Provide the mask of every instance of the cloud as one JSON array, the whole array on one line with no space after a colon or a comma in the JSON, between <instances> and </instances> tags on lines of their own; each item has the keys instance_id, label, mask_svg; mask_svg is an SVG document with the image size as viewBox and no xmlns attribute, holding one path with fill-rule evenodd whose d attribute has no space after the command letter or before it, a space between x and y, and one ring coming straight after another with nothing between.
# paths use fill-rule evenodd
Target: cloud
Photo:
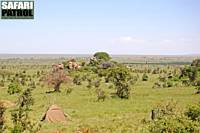
<instances>
[{"instance_id":1,"label":"cloud","mask_svg":"<svg viewBox=\"0 0 200 133\"><path fill-rule=\"evenodd\" d=\"M141 39L129 36L121 36L123 37L119 37L115 42L117 42L123 44L140 44L145 42L145 40L143 39Z\"/></svg>"},{"instance_id":2,"label":"cloud","mask_svg":"<svg viewBox=\"0 0 200 133\"><path fill-rule=\"evenodd\" d=\"M173 43L175 41L168 39L164 39L166 40L162 40L161 42L166 43Z\"/></svg>"},{"instance_id":3,"label":"cloud","mask_svg":"<svg viewBox=\"0 0 200 133\"><path fill-rule=\"evenodd\" d=\"M175 39L165 39L160 41L161 44L164 44L171 45L169 44L174 45L178 45L181 44L179 45L185 44L189 43L187 44L191 43L192 40L187 38L179 38Z\"/></svg>"}]
</instances>

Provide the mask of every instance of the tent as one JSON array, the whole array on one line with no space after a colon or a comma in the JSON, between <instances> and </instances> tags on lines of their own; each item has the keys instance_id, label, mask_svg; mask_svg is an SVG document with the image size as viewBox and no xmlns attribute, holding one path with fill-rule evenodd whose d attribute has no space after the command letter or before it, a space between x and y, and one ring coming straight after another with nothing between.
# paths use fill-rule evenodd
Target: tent
<instances>
[{"instance_id":1,"label":"tent","mask_svg":"<svg viewBox=\"0 0 200 133\"><path fill-rule=\"evenodd\" d=\"M62 122L66 122L67 118L66 120L66 116L63 111L59 106L55 105L51 105L43 117L42 120L42 121L46 120L45 121L53 123Z\"/></svg>"}]
</instances>

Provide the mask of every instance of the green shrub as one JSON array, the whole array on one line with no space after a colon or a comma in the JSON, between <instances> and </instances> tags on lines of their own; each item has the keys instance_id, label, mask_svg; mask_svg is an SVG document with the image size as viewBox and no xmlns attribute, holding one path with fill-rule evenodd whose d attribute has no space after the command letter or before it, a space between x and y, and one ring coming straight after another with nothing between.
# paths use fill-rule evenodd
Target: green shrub
<instances>
[{"instance_id":1,"label":"green shrub","mask_svg":"<svg viewBox=\"0 0 200 133\"><path fill-rule=\"evenodd\" d=\"M160 76L159 77L159 81L164 82L168 80L168 77L166 75L162 75Z\"/></svg>"},{"instance_id":2,"label":"green shrub","mask_svg":"<svg viewBox=\"0 0 200 133\"><path fill-rule=\"evenodd\" d=\"M172 100L173 101L169 101L159 104L155 107L154 108L152 111L151 116L152 120L156 119L160 119L165 116L175 116L179 114L180 114L180 112L179 107L178 107L176 102Z\"/></svg>"},{"instance_id":3,"label":"green shrub","mask_svg":"<svg viewBox=\"0 0 200 133\"><path fill-rule=\"evenodd\" d=\"M191 84L194 85L195 80L197 79L199 74L198 74L200 70L199 69L198 67L186 67L182 69L181 72L180 78L182 79L183 78L188 78Z\"/></svg>"},{"instance_id":4,"label":"green shrub","mask_svg":"<svg viewBox=\"0 0 200 133\"><path fill-rule=\"evenodd\" d=\"M69 94L74 90L70 87L68 87L66 90L66 94Z\"/></svg>"},{"instance_id":5,"label":"green shrub","mask_svg":"<svg viewBox=\"0 0 200 133\"><path fill-rule=\"evenodd\" d=\"M190 82L189 78L185 77L184 76L181 80L183 85L188 86L190 86Z\"/></svg>"},{"instance_id":6,"label":"green shrub","mask_svg":"<svg viewBox=\"0 0 200 133\"><path fill-rule=\"evenodd\" d=\"M87 79L88 74L86 73L85 72L82 76L82 81L86 81Z\"/></svg>"},{"instance_id":7,"label":"green shrub","mask_svg":"<svg viewBox=\"0 0 200 133\"><path fill-rule=\"evenodd\" d=\"M100 86L101 80L98 80L94 81L94 87L98 88Z\"/></svg>"},{"instance_id":8,"label":"green shrub","mask_svg":"<svg viewBox=\"0 0 200 133\"><path fill-rule=\"evenodd\" d=\"M196 88L197 91L196 94L200 94L200 86L199 86L197 87Z\"/></svg>"},{"instance_id":9,"label":"green shrub","mask_svg":"<svg viewBox=\"0 0 200 133\"><path fill-rule=\"evenodd\" d=\"M180 79L182 80L183 84L195 86L197 91L196 93L199 94L200 92L200 59L197 59L193 61L190 67L186 67L181 70L181 72Z\"/></svg>"},{"instance_id":10,"label":"green shrub","mask_svg":"<svg viewBox=\"0 0 200 133\"><path fill-rule=\"evenodd\" d=\"M105 92L104 91L100 89L96 89L97 97L97 101L103 100L104 101L106 97Z\"/></svg>"},{"instance_id":11,"label":"green shrub","mask_svg":"<svg viewBox=\"0 0 200 133\"><path fill-rule=\"evenodd\" d=\"M31 107L34 103L34 101L32 97L32 89L28 89L30 88L26 89L18 99L17 108L11 111L11 117L13 125L13 127L11 129L11 133L19 133L26 132L35 133L39 130L40 126L41 125L36 122L33 122L30 120L29 113L31 111Z\"/></svg>"},{"instance_id":12,"label":"green shrub","mask_svg":"<svg viewBox=\"0 0 200 133\"><path fill-rule=\"evenodd\" d=\"M7 92L11 95L16 93L20 93L21 91L21 89L18 83L14 82L12 82L8 85L8 89Z\"/></svg>"},{"instance_id":13,"label":"green shrub","mask_svg":"<svg viewBox=\"0 0 200 133\"><path fill-rule=\"evenodd\" d=\"M148 81L148 76L145 72L142 77L142 81Z\"/></svg>"},{"instance_id":14,"label":"green shrub","mask_svg":"<svg viewBox=\"0 0 200 133\"><path fill-rule=\"evenodd\" d=\"M200 80L198 80L197 82L196 80L196 84L195 87L196 85L196 90L197 90L196 94L200 94Z\"/></svg>"},{"instance_id":15,"label":"green shrub","mask_svg":"<svg viewBox=\"0 0 200 133\"><path fill-rule=\"evenodd\" d=\"M117 91L116 94L121 98L123 98L128 99L130 94L130 86L127 84L129 83L123 82L119 83L118 84L116 87Z\"/></svg>"},{"instance_id":16,"label":"green shrub","mask_svg":"<svg viewBox=\"0 0 200 133\"><path fill-rule=\"evenodd\" d=\"M200 67L200 59L197 59L193 60L193 61L191 65L192 66Z\"/></svg>"},{"instance_id":17,"label":"green shrub","mask_svg":"<svg viewBox=\"0 0 200 133\"><path fill-rule=\"evenodd\" d=\"M37 71L36 76L37 74L37 78L39 78L41 74L40 71Z\"/></svg>"},{"instance_id":18,"label":"green shrub","mask_svg":"<svg viewBox=\"0 0 200 133\"><path fill-rule=\"evenodd\" d=\"M167 87L173 87L174 85L175 84L171 81L167 81Z\"/></svg>"},{"instance_id":19,"label":"green shrub","mask_svg":"<svg viewBox=\"0 0 200 133\"><path fill-rule=\"evenodd\" d=\"M151 123L149 126L149 131L153 133L196 133L200 132L199 124L188 119L189 118L183 117L179 117L180 116L176 117L164 117L160 119L156 120L152 122Z\"/></svg>"},{"instance_id":20,"label":"green shrub","mask_svg":"<svg viewBox=\"0 0 200 133\"><path fill-rule=\"evenodd\" d=\"M200 127L198 122L194 121L191 119L190 118L190 115L192 111L191 110L186 113L187 114L185 117L182 113L175 102L169 102L157 106L157 107L152 110L152 115L151 117L152 119L153 120L148 123L148 130L149 132L158 133L195 133L200 132ZM195 119L197 115L195 114ZM196 108L195 111L196 112Z\"/></svg>"},{"instance_id":21,"label":"green shrub","mask_svg":"<svg viewBox=\"0 0 200 133\"><path fill-rule=\"evenodd\" d=\"M186 110L185 115L191 119L191 120L200 122L200 103L196 105L194 105L189 107L187 111Z\"/></svg>"},{"instance_id":22,"label":"green shrub","mask_svg":"<svg viewBox=\"0 0 200 133\"><path fill-rule=\"evenodd\" d=\"M178 85L179 81L179 78L178 77L173 75L170 73L168 75L164 74L166 75L160 75L159 77L159 81L154 83L153 89L154 88L167 88L172 87Z\"/></svg>"},{"instance_id":23,"label":"green shrub","mask_svg":"<svg viewBox=\"0 0 200 133\"><path fill-rule=\"evenodd\" d=\"M162 83L160 82L155 82L153 86L153 88L162 88Z\"/></svg>"},{"instance_id":24,"label":"green shrub","mask_svg":"<svg viewBox=\"0 0 200 133\"><path fill-rule=\"evenodd\" d=\"M34 80L33 82L32 79L28 85L29 87L35 89L36 88L36 84Z\"/></svg>"},{"instance_id":25,"label":"green shrub","mask_svg":"<svg viewBox=\"0 0 200 133\"><path fill-rule=\"evenodd\" d=\"M0 133L4 133L3 132L5 129L5 124L4 126L5 122L4 118L5 108L1 102L0 104Z\"/></svg>"},{"instance_id":26,"label":"green shrub","mask_svg":"<svg viewBox=\"0 0 200 133\"><path fill-rule=\"evenodd\" d=\"M130 72L126 67L122 66L120 66L116 67L110 68L106 78L114 84L116 89L116 93L118 97L128 99L129 97L130 91L130 87L129 83L131 75L130 76Z\"/></svg>"},{"instance_id":27,"label":"green shrub","mask_svg":"<svg viewBox=\"0 0 200 133\"><path fill-rule=\"evenodd\" d=\"M153 74L159 74L160 73L159 70L160 72L159 68L157 68L153 70L152 73Z\"/></svg>"},{"instance_id":28,"label":"green shrub","mask_svg":"<svg viewBox=\"0 0 200 133\"><path fill-rule=\"evenodd\" d=\"M88 83L87 87L90 88L92 88L92 80L91 79L87 79Z\"/></svg>"},{"instance_id":29,"label":"green shrub","mask_svg":"<svg viewBox=\"0 0 200 133\"><path fill-rule=\"evenodd\" d=\"M108 71L108 69L99 69L98 72L98 76L101 77L105 77L107 75Z\"/></svg>"},{"instance_id":30,"label":"green shrub","mask_svg":"<svg viewBox=\"0 0 200 133\"><path fill-rule=\"evenodd\" d=\"M5 83L4 79L3 81L2 79L0 82L0 87L4 87Z\"/></svg>"},{"instance_id":31,"label":"green shrub","mask_svg":"<svg viewBox=\"0 0 200 133\"><path fill-rule=\"evenodd\" d=\"M77 85L81 85L82 83L81 84L82 77L81 79L80 75L76 75L73 80L73 83Z\"/></svg>"}]
</instances>

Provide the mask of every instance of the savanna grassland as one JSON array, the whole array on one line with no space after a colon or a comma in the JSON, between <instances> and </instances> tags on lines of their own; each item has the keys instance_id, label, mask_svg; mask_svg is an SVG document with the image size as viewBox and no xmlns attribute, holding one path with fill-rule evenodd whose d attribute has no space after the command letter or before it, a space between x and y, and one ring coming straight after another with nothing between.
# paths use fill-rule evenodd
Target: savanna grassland
<instances>
[{"instance_id":1,"label":"savanna grassland","mask_svg":"<svg viewBox=\"0 0 200 133\"><path fill-rule=\"evenodd\" d=\"M68 62L71 58L67 57L57 58L9 58L0 60L0 100L8 101L13 103L17 103L18 99L27 88L31 88L31 95L33 101L28 112L30 121L34 121L39 125L39 129L34 132L45 133L50 133L57 130L66 133L83 132L82 129L87 128L89 133L97 132L98 133L124 133L157 132L174 132L179 131L186 132L198 132L199 125L198 120L192 120L184 117L185 124L176 123L178 126L171 129L165 128L161 129L156 127L153 120L158 119L158 121L164 119L157 117L152 119L152 110L164 103L174 103L173 107L179 110L171 116L175 117L177 112L186 112L191 105L197 105L200 101L200 96L198 93L198 87L197 82L199 79L199 73L197 69L196 79L190 81L190 76L187 75L188 70L183 70L191 66L192 61L197 58L193 56L187 57L158 57L160 56L134 58L133 56L118 56L111 59L101 58L94 61L87 57L74 57L76 61L82 67L75 69L69 69ZM56 104L62 108L64 112L70 116L65 123L52 123L40 121L48 108L51 104ZM64 72L70 79L66 82L62 82L59 87L59 91L54 91L55 87L51 80L45 80L52 71L52 64L57 64L60 63L64 64ZM20 133L14 131L15 123L13 123L11 113L18 105L6 108L4 115L4 128L3 132L7 132ZM19 91L8 92L9 85L13 83L14 89L18 88ZM168 118L168 116L162 115L163 118ZM193 129L184 128L188 126ZM101 65L106 62L107 64Z\"/></svg>"}]
</instances>

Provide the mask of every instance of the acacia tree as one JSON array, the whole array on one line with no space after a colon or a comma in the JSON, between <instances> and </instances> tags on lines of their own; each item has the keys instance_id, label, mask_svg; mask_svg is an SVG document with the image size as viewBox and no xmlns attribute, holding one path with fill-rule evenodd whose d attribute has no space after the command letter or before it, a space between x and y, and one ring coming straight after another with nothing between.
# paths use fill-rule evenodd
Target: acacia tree
<instances>
[{"instance_id":1,"label":"acacia tree","mask_svg":"<svg viewBox=\"0 0 200 133\"><path fill-rule=\"evenodd\" d=\"M53 70L50 74L45 77L45 81L49 84L47 85L53 85L54 89L54 92L60 92L60 87L63 82L66 82L70 80L70 78L65 74L64 70L58 69L60 70L54 71Z\"/></svg>"},{"instance_id":2,"label":"acacia tree","mask_svg":"<svg viewBox=\"0 0 200 133\"><path fill-rule=\"evenodd\" d=\"M105 52L96 52L94 55L94 56L97 60L101 60L106 61L110 60L111 58L109 54Z\"/></svg>"},{"instance_id":3,"label":"acacia tree","mask_svg":"<svg viewBox=\"0 0 200 133\"><path fill-rule=\"evenodd\" d=\"M130 90L131 89L130 86L131 77L130 73L126 67L122 66L117 66L119 67L110 68L108 74L106 78L107 79L112 82L113 82L114 86L115 84L116 92L117 96L123 99L124 97L124 99L128 99L129 98Z\"/></svg>"}]
</instances>

